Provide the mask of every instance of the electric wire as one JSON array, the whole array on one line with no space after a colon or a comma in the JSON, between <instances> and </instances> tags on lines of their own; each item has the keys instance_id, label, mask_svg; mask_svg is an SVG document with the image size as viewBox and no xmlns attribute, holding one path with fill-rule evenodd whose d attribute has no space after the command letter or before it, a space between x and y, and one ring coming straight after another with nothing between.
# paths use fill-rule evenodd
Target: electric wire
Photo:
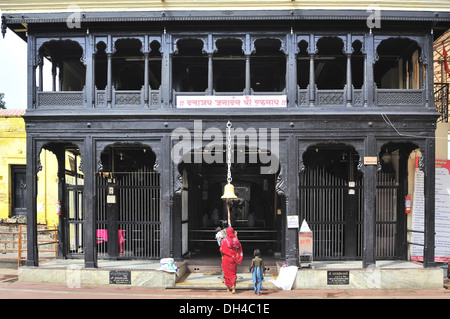
<instances>
[{"instance_id":1,"label":"electric wire","mask_svg":"<svg viewBox=\"0 0 450 319\"><path fill-rule=\"evenodd\" d=\"M448 138L432 136L433 137L428 137L417 135L411 134L407 134L399 132L398 130L386 114L382 113L381 115L386 124L387 124L395 130L398 135L406 137L422 138L426 138L441 139L448 140Z\"/></svg>"}]
</instances>

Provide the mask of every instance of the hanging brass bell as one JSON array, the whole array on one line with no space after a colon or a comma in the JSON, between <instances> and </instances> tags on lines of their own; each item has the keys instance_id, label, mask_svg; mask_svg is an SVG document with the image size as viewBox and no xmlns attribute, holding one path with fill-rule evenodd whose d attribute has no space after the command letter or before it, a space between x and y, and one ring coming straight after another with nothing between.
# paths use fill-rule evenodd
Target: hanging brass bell
<instances>
[{"instance_id":1,"label":"hanging brass bell","mask_svg":"<svg viewBox=\"0 0 450 319\"><path fill-rule=\"evenodd\" d=\"M236 197L234 190L234 187L229 181L228 184L225 185L224 189L224 193L222 197L220 198L225 199L237 199L237 195Z\"/></svg>"}]
</instances>

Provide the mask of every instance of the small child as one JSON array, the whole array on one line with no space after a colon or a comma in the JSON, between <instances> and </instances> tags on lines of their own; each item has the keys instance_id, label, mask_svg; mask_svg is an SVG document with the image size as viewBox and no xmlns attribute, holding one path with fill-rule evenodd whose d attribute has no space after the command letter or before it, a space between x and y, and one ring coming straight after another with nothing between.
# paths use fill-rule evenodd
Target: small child
<instances>
[{"instance_id":1,"label":"small child","mask_svg":"<svg viewBox=\"0 0 450 319\"><path fill-rule=\"evenodd\" d=\"M221 242L222 241L224 237L223 238L223 233L221 227L217 227L215 231L216 231L215 239L217 240L219 246L220 248Z\"/></svg>"},{"instance_id":2,"label":"small child","mask_svg":"<svg viewBox=\"0 0 450 319\"><path fill-rule=\"evenodd\" d=\"M264 280L265 270L263 261L260 256L261 256L261 253L259 249L254 250L254 257L255 257L252 261L252 263L249 269L249 272L252 272L252 279L254 284L254 288L255 294L260 295L260 291L262 283Z\"/></svg>"},{"instance_id":3,"label":"small child","mask_svg":"<svg viewBox=\"0 0 450 319\"><path fill-rule=\"evenodd\" d=\"M217 227L216 230L216 239L218 243L220 250L221 243L223 239L227 237L226 230L228 226L229 226L227 221L222 221L222 229L221 227ZM222 283L224 283L224 275L222 270ZM220 253L223 259L223 255L221 251Z\"/></svg>"}]
</instances>

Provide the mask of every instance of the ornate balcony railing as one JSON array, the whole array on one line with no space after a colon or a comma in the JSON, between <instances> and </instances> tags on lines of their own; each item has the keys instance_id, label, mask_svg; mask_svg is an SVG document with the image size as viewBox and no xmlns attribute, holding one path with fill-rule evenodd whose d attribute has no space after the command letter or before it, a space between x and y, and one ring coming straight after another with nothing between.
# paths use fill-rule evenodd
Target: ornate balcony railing
<instances>
[{"instance_id":1,"label":"ornate balcony railing","mask_svg":"<svg viewBox=\"0 0 450 319\"><path fill-rule=\"evenodd\" d=\"M364 87L361 89L353 89L353 94L352 98L353 106L364 106L365 102L365 92Z\"/></svg>"},{"instance_id":2,"label":"ornate balcony railing","mask_svg":"<svg viewBox=\"0 0 450 319\"><path fill-rule=\"evenodd\" d=\"M308 94L309 90L307 89L298 89L297 98L298 100L297 105L301 107L308 106L309 102L309 99Z\"/></svg>"},{"instance_id":3,"label":"ornate balcony railing","mask_svg":"<svg viewBox=\"0 0 450 319\"><path fill-rule=\"evenodd\" d=\"M83 106L85 99L85 95L84 91L58 91L56 92L52 91L48 92L44 91L37 91L36 98L36 108L61 109L77 107Z\"/></svg>"},{"instance_id":4,"label":"ornate balcony railing","mask_svg":"<svg viewBox=\"0 0 450 319\"><path fill-rule=\"evenodd\" d=\"M297 88L297 100L296 107L343 107L347 106L360 107L367 105L366 91L363 86L361 89L352 89L350 93L346 88L339 90L321 90L316 88L311 92L310 88L304 89ZM94 90L94 108L101 108L107 107L114 108L158 108L162 106L161 94L161 90L148 90L148 97L146 101L145 96L145 91L143 87L141 90L116 90L112 87L111 94L109 98L106 90ZM414 107L426 105L425 89L381 89L375 88L373 105L377 107L409 106ZM59 91L55 92L39 91L36 92L36 108L56 109L79 108L86 107L86 93L84 89L83 91ZM174 106L177 96L206 96L207 92L179 92L173 91L172 93ZM281 92L251 92L251 95L286 95L286 89ZM241 96L246 95L242 92L220 92L221 96ZM447 106L442 109L448 109L448 104L444 104ZM219 94L213 91L213 95ZM351 94L350 98L347 94Z\"/></svg>"},{"instance_id":5,"label":"ornate balcony railing","mask_svg":"<svg viewBox=\"0 0 450 319\"><path fill-rule=\"evenodd\" d=\"M95 93L95 106L98 107L106 107L107 105L107 103L106 90L97 90L96 88Z\"/></svg>"},{"instance_id":6,"label":"ornate balcony railing","mask_svg":"<svg viewBox=\"0 0 450 319\"><path fill-rule=\"evenodd\" d=\"M378 106L425 106L425 89L381 89L375 88L375 105Z\"/></svg>"},{"instance_id":7,"label":"ornate balcony railing","mask_svg":"<svg viewBox=\"0 0 450 319\"><path fill-rule=\"evenodd\" d=\"M129 107L140 106L144 104L143 95L141 91L134 90L126 91L117 91L113 90L113 101L114 101L113 105L117 107Z\"/></svg>"},{"instance_id":8,"label":"ornate balcony railing","mask_svg":"<svg viewBox=\"0 0 450 319\"><path fill-rule=\"evenodd\" d=\"M131 108L142 107L160 107L161 103L160 90L153 90L149 89L149 93L148 106L145 100L145 96L144 87L140 90L115 90L113 87L111 98L108 104L107 90L95 90L95 107Z\"/></svg>"},{"instance_id":9,"label":"ornate balcony railing","mask_svg":"<svg viewBox=\"0 0 450 319\"><path fill-rule=\"evenodd\" d=\"M316 105L319 106L344 106L346 101L345 94L345 90L316 90Z\"/></svg>"},{"instance_id":10,"label":"ornate balcony railing","mask_svg":"<svg viewBox=\"0 0 450 319\"><path fill-rule=\"evenodd\" d=\"M303 89L297 88L297 107L305 107L309 106L318 107L334 107L353 106L357 107L360 106L364 106L366 103L364 86L360 89L356 89L352 88L352 91L349 93L346 86L342 89L330 90L322 90L315 87L312 92L308 85L308 89ZM348 94L352 94L349 98Z\"/></svg>"}]
</instances>

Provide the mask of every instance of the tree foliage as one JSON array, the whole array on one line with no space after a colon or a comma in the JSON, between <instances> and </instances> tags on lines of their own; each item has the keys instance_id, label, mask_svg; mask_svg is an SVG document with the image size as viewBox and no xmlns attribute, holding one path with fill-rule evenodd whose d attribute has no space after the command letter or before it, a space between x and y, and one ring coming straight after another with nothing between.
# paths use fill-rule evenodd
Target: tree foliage
<instances>
[{"instance_id":1,"label":"tree foliage","mask_svg":"<svg viewBox=\"0 0 450 319\"><path fill-rule=\"evenodd\" d=\"M2 99L4 99L4 93L0 93L0 109L6 109L6 102Z\"/></svg>"}]
</instances>

